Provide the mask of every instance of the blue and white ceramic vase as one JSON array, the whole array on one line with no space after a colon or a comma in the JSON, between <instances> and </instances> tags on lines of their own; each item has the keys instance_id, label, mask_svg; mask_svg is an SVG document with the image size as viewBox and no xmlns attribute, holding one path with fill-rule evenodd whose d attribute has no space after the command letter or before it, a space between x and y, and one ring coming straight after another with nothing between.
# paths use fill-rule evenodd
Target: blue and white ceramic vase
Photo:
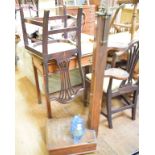
<instances>
[{"instance_id":1,"label":"blue and white ceramic vase","mask_svg":"<svg viewBox=\"0 0 155 155\"><path fill-rule=\"evenodd\" d=\"M71 126L70 130L74 141L74 145L75 144L79 143L80 140L84 134L85 130L85 127L83 118L79 117L81 116L75 115L77 116L74 116L71 122Z\"/></svg>"}]
</instances>

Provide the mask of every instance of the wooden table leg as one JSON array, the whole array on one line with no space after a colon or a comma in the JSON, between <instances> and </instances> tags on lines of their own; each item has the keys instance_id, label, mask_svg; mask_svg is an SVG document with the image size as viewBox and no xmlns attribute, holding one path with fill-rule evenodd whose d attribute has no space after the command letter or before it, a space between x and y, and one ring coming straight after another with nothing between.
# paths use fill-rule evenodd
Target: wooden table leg
<instances>
[{"instance_id":1,"label":"wooden table leg","mask_svg":"<svg viewBox=\"0 0 155 155\"><path fill-rule=\"evenodd\" d=\"M47 108L47 110L48 118L52 118L52 115L50 103L49 92L48 77L48 63L47 62L43 64L43 78L45 93L45 97Z\"/></svg>"},{"instance_id":2,"label":"wooden table leg","mask_svg":"<svg viewBox=\"0 0 155 155\"><path fill-rule=\"evenodd\" d=\"M84 105L85 107L88 106L88 96L87 98L88 92L86 91L84 91L84 97L83 95L84 101ZM84 76L86 80L86 74L90 73L90 67L92 66L85 66L84 68L83 66ZM89 86L85 81L85 89L87 89L87 91Z\"/></svg>"},{"instance_id":3,"label":"wooden table leg","mask_svg":"<svg viewBox=\"0 0 155 155\"><path fill-rule=\"evenodd\" d=\"M41 104L41 94L39 86L38 75L37 69L33 63L34 74L36 87L37 93L38 103Z\"/></svg>"}]
</instances>

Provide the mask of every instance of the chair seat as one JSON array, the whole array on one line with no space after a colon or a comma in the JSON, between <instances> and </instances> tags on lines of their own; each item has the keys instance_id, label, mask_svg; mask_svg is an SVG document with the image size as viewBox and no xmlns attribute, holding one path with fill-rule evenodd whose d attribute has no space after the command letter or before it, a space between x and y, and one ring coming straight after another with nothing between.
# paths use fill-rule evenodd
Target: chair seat
<instances>
[{"instance_id":1,"label":"chair seat","mask_svg":"<svg viewBox=\"0 0 155 155\"><path fill-rule=\"evenodd\" d=\"M129 73L126 71L120 68L108 68L110 69L106 69L105 72L105 77L112 77L119 80L125 80L129 77Z\"/></svg>"},{"instance_id":2,"label":"chair seat","mask_svg":"<svg viewBox=\"0 0 155 155\"><path fill-rule=\"evenodd\" d=\"M128 47L129 42L130 44L131 38L131 33L127 32L122 32L118 33L109 35L108 42L108 47L115 47L124 48ZM138 31L137 31L134 36L134 39L137 39L139 34Z\"/></svg>"},{"instance_id":3,"label":"chair seat","mask_svg":"<svg viewBox=\"0 0 155 155\"><path fill-rule=\"evenodd\" d=\"M76 49L76 46L70 43L62 42L55 42L57 43L55 43L50 44L49 42L48 47L48 54L57 53L65 51L72 50ZM37 45L36 47L34 43L34 45L32 44L31 43L31 47L38 51L38 52L42 53L42 45Z\"/></svg>"},{"instance_id":4,"label":"chair seat","mask_svg":"<svg viewBox=\"0 0 155 155\"><path fill-rule=\"evenodd\" d=\"M133 80L134 76L134 70L136 65L139 61L139 42L140 41L136 40L130 42L127 48L122 51L115 52L113 56L113 61L112 59L111 65L107 64L106 68L103 74L103 84L99 85L103 88L101 89L100 93L102 93L102 97L100 97L101 101L102 101L101 114L107 118L109 128L113 128L112 119L112 115L125 110L129 109L131 110L132 120L136 120L136 107L138 99L139 89L139 77L137 80ZM90 96L92 92L91 87L92 89L92 84L94 79L95 80L97 75L95 77L95 74L89 73L90 74L86 74L85 81L85 88L84 97L86 105L90 102L91 100ZM118 56L122 55L124 53L128 54L127 55L127 60L124 66L123 65L124 69L123 68L119 68L115 62L115 58ZM113 99L119 97L120 102L122 103L121 106L114 106L113 101ZM98 82L97 83L95 82L95 87L99 87ZM98 66L98 69L100 69L100 66ZM88 101L88 97L90 98L90 99Z\"/></svg>"},{"instance_id":5,"label":"chair seat","mask_svg":"<svg viewBox=\"0 0 155 155\"><path fill-rule=\"evenodd\" d=\"M112 87L112 91L114 91L119 88L120 84L121 84L122 80L113 79ZM105 77L104 79L103 90L106 94L107 92L107 91L109 83L110 78L109 77ZM88 73L87 75L86 73L86 78L91 81L92 75L92 73ZM134 84L137 82L134 80L132 80L133 84Z\"/></svg>"}]
</instances>

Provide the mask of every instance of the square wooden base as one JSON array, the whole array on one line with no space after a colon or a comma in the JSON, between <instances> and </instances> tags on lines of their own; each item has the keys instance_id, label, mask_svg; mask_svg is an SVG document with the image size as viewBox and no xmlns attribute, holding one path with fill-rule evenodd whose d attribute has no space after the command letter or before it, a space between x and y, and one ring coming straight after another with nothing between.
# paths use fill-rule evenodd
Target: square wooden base
<instances>
[{"instance_id":1,"label":"square wooden base","mask_svg":"<svg viewBox=\"0 0 155 155\"><path fill-rule=\"evenodd\" d=\"M72 137L70 133L70 130L71 118L62 118L58 119L50 119L47 121L46 136L46 141L48 150L50 155L61 155L78 154L82 154L96 151L96 134L94 130L92 130L86 129L85 134L82 138L78 144L74 144L73 141Z\"/></svg>"}]
</instances>

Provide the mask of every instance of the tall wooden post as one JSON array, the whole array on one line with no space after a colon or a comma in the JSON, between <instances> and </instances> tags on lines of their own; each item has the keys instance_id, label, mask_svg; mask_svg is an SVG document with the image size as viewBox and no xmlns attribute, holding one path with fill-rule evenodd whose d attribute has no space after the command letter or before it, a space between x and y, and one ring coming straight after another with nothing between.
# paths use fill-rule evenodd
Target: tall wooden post
<instances>
[{"instance_id":1,"label":"tall wooden post","mask_svg":"<svg viewBox=\"0 0 155 155\"><path fill-rule=\"evenodd\" d=\"M137 18L138 13L136 12L138 12L137 7L138 4L136 4L138 3L134 4L133 12L131 24L131 41L134 37L135 31Z\"/></svg>"},{"instance_id":2,"label":"tall wooden post","mask_svg":"<svg viewBox=\"0 0 155 155\"><path fill-rule=\"evenodd\" d=\"M110 17L111 16L100 13L97 13L97 19L96 34L94 43L93 56L92 76L91 84L90 97L90 101L88 121L88 125L90 129L94 129L98 134L99 121L100 117L101 106L103 89L103 84L104 72L106 64L107 54L107 44L109 28L109 23Z\"/></svg>"}]
</instances>

